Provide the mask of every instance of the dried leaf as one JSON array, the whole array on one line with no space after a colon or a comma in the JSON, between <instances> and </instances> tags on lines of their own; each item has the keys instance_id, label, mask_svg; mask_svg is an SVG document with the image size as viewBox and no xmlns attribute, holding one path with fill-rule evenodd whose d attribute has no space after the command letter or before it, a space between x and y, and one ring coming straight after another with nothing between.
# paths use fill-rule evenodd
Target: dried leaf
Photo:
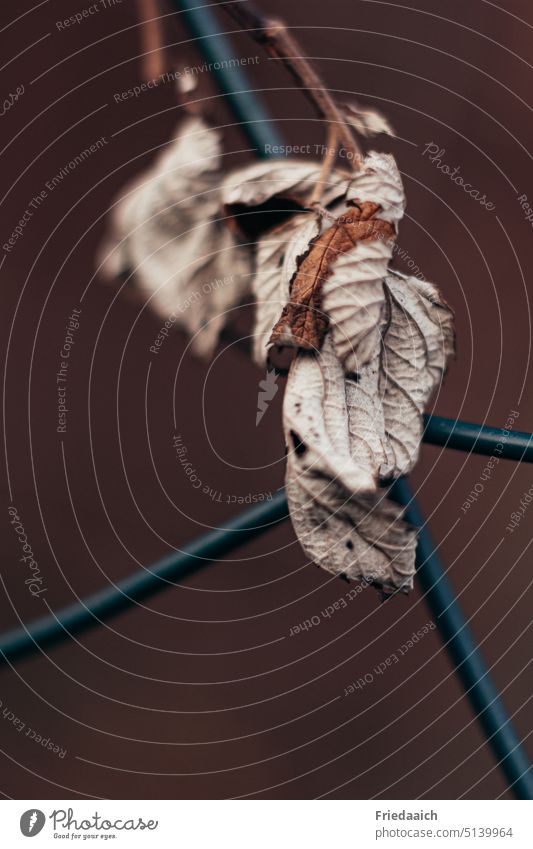
<instances>
[{"instance_id":1,"label":"dried leaf","mask_svg":"<svg viewBox=\"0 0 533 849\"><path fill-rule=\"evenodd\" d=\"M186 119L166 150L146 173L126 189L113 215L111 234L102 252L103 273L109 276L128 274L151 308L164 320L171 318L192 336L191 347L196 354L209 355L214 348L229 311L238 303L249 288L252 263L250 251L238 244L220 218L221 144L219 133L206 125L200 117Z\"/></svg>"},{"instance_id":2,"label":"dried leaf","mask_svg":"<svg viewBox=\"0 0 533 849\"><path fill-rule=\"evenodd\" d=\"M383 133L392 136L396 135L388 120L382 113L373 108L365 108L354 102L341 105L344 116L349 124L354 127L357 132L364 137L368 137Z\"/></svg>"},{"instance_id":3,"label":"dried leaf","mask_svg":"<svg viewBox=\"0 0 533 849\"><path fill-rule=\"evenodd\" d=\"M290 202L294 205L293 212L304 209L318 182L322 179L322 203L326 206L345 194L350 181L351 173L336 168L324 182L321 163L314 161L305 161L294 159L271 159L239 169L228 176L222 184L222 201L227 210L244 207L244 215L255 215L258 209L273 200Z\"/></svg>"},{"instance_id":4,"label":"dried leaf","mask_svg":"<svg viewBox=\"0 0 533 849\"><path fill-rule=\"evenodd\" d=\"M253 348L254 359L260 367L265 367L267 360L268 346L273 327L289 298L290 281L293 275L298 255L304 251L311 240L316 236L320 226L316 216L312 214L300 214L280 226L268 232L257 242L256 253L256 269L252 284L256 311Z\"/></svg>"},{"instance_id":5,"label":"dried leaf","mask_svg":"<svg viewBox=\"0 0 533 849\"><path fill-rule=\"evenodd\" d=\"M375 469L370 455L366 460L360 455L354 460L353 439L348 424L349 414L345 375L327 337L321 354L300 352L291 368L284 405L284 428L289 453L286 485L292 523L305 553L327 571L354 579L363 578L390 592L412 588L416 542L416 532L402 520L402 510L387 499L385 490L376 489Z\"/></svg>"},{"instance_id":6,"label":"dried leaf","mask_svg":"<svg viewBox=\"0 0 533 849\"><path fill-rule=\"evenodd\" d=\"M454 350L453 314L441 298L437 288L428 282L391 272L384 283L386 302L373 355L369 363L360 371L358 383L350 383L348 397L350 428L356 457L372 455L374 467L381 479L395 478L410 471L416 462L423 433L422 414L433 393L441 383L449 360Z\"/></svg>"}]
</instances>

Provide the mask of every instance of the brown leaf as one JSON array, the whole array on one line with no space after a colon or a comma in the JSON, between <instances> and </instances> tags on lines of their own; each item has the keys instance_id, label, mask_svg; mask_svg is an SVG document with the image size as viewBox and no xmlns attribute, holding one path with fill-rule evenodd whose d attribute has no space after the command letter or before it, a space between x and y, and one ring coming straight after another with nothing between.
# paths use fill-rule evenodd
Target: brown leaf
<instances>
[{"instance_id":1,"label":"brown leaf","mask_svg":"<svg viewBox=\"0 0 533 849\"><path fill-rule=\"evenodd\" d=\"M297 270L291 282L290 299L273 330L270 342L277 345L287 345L309 350L321 350L330 320L323 309L323 283L331 274L334 263L344 254L352 250L360 243L378 240L391 240L396 236L392 224L376 216L381 207L377 204L366 201L360 205L356 205L346 213L335 220L332 226L311 241L308 251L298 262Z\"/></svg>"},{"instance_id":2,"label":"brown leaf","mask_svg":"<svg viewBox=\"0 0 533 849\"><path fill-rule=\"evenodd\" d=\"M255 271L251 287L255 298L255 321L253 346L254 360L263 369L268 363L268 346L273 327L289 298L291 280L294 274L298 257L307 250L309 243L320 231L320 223L315 215L306 213L294 217L280 227L269 230L265 236L256 242Z\"/></svg>"}]
</instances>

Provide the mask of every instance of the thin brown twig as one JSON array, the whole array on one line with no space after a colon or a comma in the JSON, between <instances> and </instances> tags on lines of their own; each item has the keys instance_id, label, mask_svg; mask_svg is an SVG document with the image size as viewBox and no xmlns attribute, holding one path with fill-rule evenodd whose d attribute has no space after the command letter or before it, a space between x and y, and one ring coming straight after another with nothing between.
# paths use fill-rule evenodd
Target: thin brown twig
<instances>
[{"instance_id":1,"label":"thin brown twig","mask_svg":"<svg viewBox=\"0 0 533 849\"><path fill-rule=\"evenodd\" d=\"M230 2L226 0L216 0L230 16L275 58L282 60L285 66L314 106L319 116L329 122L335 129L336 154L339 144L343 145L347 152L347 158L352 162L354 169L359 168L362 160L362 154L350 129L322 80L313 68L295 39L282 21L262 15L246 2Z\"/></svg>"},{"instance_id":2,"label":"thin brown twig","mask_svg":"<svg viewBox=\"0 0 533 849\"><path fill-rule=\"evenodd\" d=\"M137 0L138 13L141 24L142 78L147 81L157 79L166 69L161 20L161 13L159 7L158 0Z\"/></svg>"},{"instance_id":3,"label":"thin brown twig","mask_svg":"<svg viewBox=\"0 0 533 849\"><path fill-rule=\"evenodd\" d=\"M337 126L333 124L328 127L326 152L324 156L321 169L320 174L310 198L309 203L310 206L319 203L322 195L323 188L327 181L334 167L339 145L338 131Z\"/></svg>"}]
</instances>

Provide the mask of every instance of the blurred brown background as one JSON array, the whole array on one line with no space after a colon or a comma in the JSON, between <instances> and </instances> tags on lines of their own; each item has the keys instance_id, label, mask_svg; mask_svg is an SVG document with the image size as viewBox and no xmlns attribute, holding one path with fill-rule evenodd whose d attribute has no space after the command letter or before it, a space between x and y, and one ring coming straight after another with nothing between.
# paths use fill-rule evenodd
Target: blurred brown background
<instances>
[{"instance_id":1,"label":"blurred brown background","mask_svg":"<svg viewBox=\"0 0 533 849\"><path fill-rule=\"evenodd\" d=\"M1 10L2 100L23 84L25 92L1 119L1 241L4 245L34 196L78 153L104 135L107 143L45 196L10 253L1 250L2 349L5 371L5 433L11 493L48 586L46 600L53 610L126 575L242 509L227 497L274 491L284 482L280 392L257 429L255 420L260 373L237 348L221 348L212 364L184 355L187 339L176 333L154 361L148 350L162 322L93 277L107 209L124 183L151 160L181 116L170 84L117 104L114 95L140 82L139 33L134 2L113 3L65 30L55 24L91 4L53 1L36 5L24 0ZM307 564L288 522L223 561L63 646L0 672L1 707L68 752L61 759L0 717L0 789L6 797L216 798L225 797L332 798L494 798L508 793L434 630L396 664L359 692L344 697L344 689L394 653L431 617L418 592L382 604L371 589L310 631L289 638L290 627L318 614L346 593L348 586ZM415 0L408 5L370 0L294 3L263 0L264 10L284 16L332 90L376 105L389 116L399 138L378 138L376 145L395 153L404 177L409 206L399 243L429 279L438 281L457 314L458 357L434 406L439 414L503 425L512 410L519 410L518 429L533 430L533 402L529 390L532 231L517 197L533 198L532 139L533 17L532 4ZM530 467L501 462L466 515L460 508L479 479L487 460L425 446L415 478L417 491L455 588L522 739L531 734L531 510L512 535L504 529L532 481ZM291 143L322 143L323 129L288 76L244 35L235 36L235 56L262 56L248 71ZM1 630L44 614L45 606L24 587L19 545L6 512L12 500L3 476ZM68 317L83 295L82 313L68 372L68 429L62 441L56 431L56 375ZM192 489L174 456L173 404L183 440L200 479L222 495L220 502ZM167 15L164 32L178 66L204 62L177 17ZM487 211L422 154L429 142L446 150L441 159L495 204ZM228 168L253 156L236 127L227 133ZM212 85L212 111L221 125L234 122ZM221 26L232 32L234 25L220 13Z\"/></svg>"}]
</instances>

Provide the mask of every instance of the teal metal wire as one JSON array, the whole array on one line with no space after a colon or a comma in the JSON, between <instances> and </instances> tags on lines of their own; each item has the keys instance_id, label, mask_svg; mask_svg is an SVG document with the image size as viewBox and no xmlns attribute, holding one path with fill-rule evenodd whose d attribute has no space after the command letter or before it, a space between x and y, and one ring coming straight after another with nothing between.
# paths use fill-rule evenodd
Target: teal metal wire
<instances>
[{"instance_id":1,"label":"teal metal wire","mask_svg":"<svg viewBox=\"0 0 533 849\"><path fill-rule=\"evenodd\" d=\"M286 519L288 511L284 493L280 490L270 502L255 506L209 534L201 536L187 546L136 572L125 579L82 600L29 624L0 635L0 662L12 662L54 645L99 624L186 577L209 563L219 559L237 547ZM484 454L491 454L502 446L502 436L507 435L500 458L533 463L533 434L502 433L500 429L435 417L426 417L425 440L441 446L453 442L454 447L462 451ZM427 532L418 517L410 516L410 521L421 528L421 534ZM404 503L411 502L404 491L402 495Z\"/></svg>"}]
</instances>

